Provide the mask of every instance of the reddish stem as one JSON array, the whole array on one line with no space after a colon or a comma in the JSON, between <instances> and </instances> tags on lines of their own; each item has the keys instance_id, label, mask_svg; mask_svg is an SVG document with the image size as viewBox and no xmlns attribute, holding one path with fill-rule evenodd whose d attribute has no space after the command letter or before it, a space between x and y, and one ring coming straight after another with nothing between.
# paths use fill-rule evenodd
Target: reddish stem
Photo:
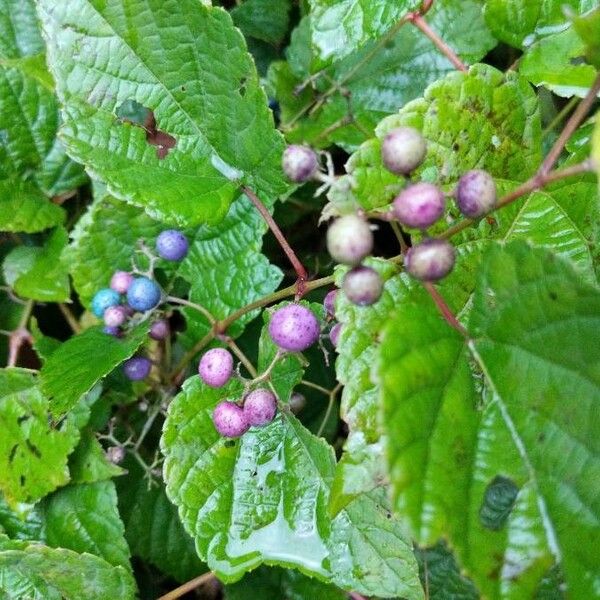
<instances>
[{"instance_id":1,"label":"reddish stem","mask_svg":"<svg viewBox=\"0 0 600 600\"><path fill-rule=\"evenodd\" d=\"M297 275L298 281L298 294L303 295L303 283L307 280L308 276L307 271L300 261L277 224L267 209L257 195L247 186L243 186L242 190L260 213L279 243L293 267Z\"/></svg>"},{"instance_id":2,"label":"reddish stem","mask_svg":"<svg viewBox=\"0 0 600 600\"><path fill-rule=\"evenodd\" d=\"M459 332L463 337L468 338L468 334L466 330L458 321L447 304L442 296L431 282L424 282L423 284L428 293L429 293L440 312L449 325Z\"/></svg>"}]
</instances>

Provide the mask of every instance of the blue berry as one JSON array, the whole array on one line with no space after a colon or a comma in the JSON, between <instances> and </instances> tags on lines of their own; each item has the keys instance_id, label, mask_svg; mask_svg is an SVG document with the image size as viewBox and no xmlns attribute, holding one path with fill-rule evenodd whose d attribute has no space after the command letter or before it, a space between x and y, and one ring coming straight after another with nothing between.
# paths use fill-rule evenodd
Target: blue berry
<instances>
[{"instance_id":1,"label":"blue berry","mask_svg":"<svg viewBox=\"0 0 600 600\"><path fill-rule=\"evenodd\" d=\"M120 304L121 297L117 291L108 288L106 288L97 292L92 299L91 306L92 311L97 317L102 318L106 309L110 307Z\"/></svg>"},{"instance_id":2,"label":"blue berry","mask_svg":"<svg viewBox=\"0 0 600 600\"><path fill-rule=\"evenodd\" d=\"M189 248L188 240L184 234L177 230L165 230L158 235L156 242L156 249L159 255L163 258L170 261L180 261L187 255Z\"/></svg>"},{"instance_id":3,"label":"blue berry","mask_svg":"<svg viewBox=\"0 0 600 600\"><path fill-rule=\"evenodd\" d=\"M133 280L129 287L127 294L127 301L130 307L138 311L143 312L147 311L155 307L159 304L161 297L161 291L158 285L152 280L146 277L140 277Z\"/></svg>"},{"instance_id":4,"label":"blue berry","mask_svg":"<svg viewBox=\"0 0 600 600\"><path fill-rule=\"evenodd\" d=\"M132 381L137 381L145 379L149 375L152 364L148 358L142 357L134 357L129 359L123 364L123 368L125 376Z\"/></svg>"}]
</instances>

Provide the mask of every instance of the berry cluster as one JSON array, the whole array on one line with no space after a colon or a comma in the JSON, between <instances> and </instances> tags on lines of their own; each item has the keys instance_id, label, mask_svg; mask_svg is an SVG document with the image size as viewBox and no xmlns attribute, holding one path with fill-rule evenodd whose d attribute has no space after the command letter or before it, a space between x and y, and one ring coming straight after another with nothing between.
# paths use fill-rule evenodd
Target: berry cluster
<instances>
[{"instance_id":1,"label":"berry cluster","mask_svg":"<svg viewBox=\"0 0 600 600\"><path fill-rule=\"evenodd\" d=\"M91 303L91 311L104 321L104 332L109 335L120 337L128 325L134 324L140 320L136 313L146 314L155 309L161 302L164 296L157 282L147 274L134 273L123 271L116 271L111 277L109 288L99 290L94 296ZM175 230L165 230L158 235L155 246L158 257L171 261L180 261L187 255L189 248L188 240L182 232ZM150 359L140 356L135 356L124 363L123 370L127 378L133 381L143 380L149 375L152 365ZM151 325L149 336L155 340L165 340L170 334L169 322L163 318L158 318Z\"/></svg>"},{"instance_id":2,"label":"berry cluster","mask_svg":"<svg viewBox=\"0 0 600 600\"><path fill-rule=\"evenodd\" d=\"M308 308L298 304L290 304L275 311L271 317L268 329L269 334L278 349L273 362L263 373L251 381L244 381L244 393L239 401L225 400L218 403L213 412L213 422L218 433L226 437L233 438L241 437L251 426L262 427L272 422L277 412L277 397L272 391L264 387L255 387L256 383L268 380L271 370L287 353L304 351L317 341L320 335L320 327L317 318ZM223 348L213 348L205 353L199 362L198 371L203 382L210 387L219 388L227 384L234 375L234 360L230 352ZM304 396L295 393L290 400L290 409L294 412L301 410L305 402ZM235 375L243 380L238 370Z\"/></svg>"}]
</instances>

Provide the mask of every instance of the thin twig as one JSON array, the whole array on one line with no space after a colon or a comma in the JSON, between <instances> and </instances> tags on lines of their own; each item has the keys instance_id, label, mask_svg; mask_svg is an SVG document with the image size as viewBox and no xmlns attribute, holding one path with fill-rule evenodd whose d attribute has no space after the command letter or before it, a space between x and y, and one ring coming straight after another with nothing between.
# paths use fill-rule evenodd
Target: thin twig
<instances>
[{"instance_id":1,"label":"thin twig","mask_svg":"<svg viewBox=\"0 0 600 600\"><path fill-rule=\"evenodd\" d=\"M215 575L211 571L195 578L183 584L177 588L158 598L158 600L174 600L214 579L215 579Z\"/></svg>"},{"instance_id":2,"label":"thin twig","mask_svg":"<svg viewBox=\"0 0 600 600\"><path fill-rule=\"evenodd\" d=\"M27 328L28 322L35 304L33 300L28 300L25 305L19 323L14 331L10 334L9 341L9 352L7 366L12 367L16 366L20 350L24 342L32 343L32 337Z\"/></svg>"},{"instance_id":3,"label":"thin twig","mask_svg":"<svg viewBox=\"0 0 600 600\"><path fill-rule=\"evenodd\" d=\"M394 220L389 221L391 227L399 243L401 251L403 255L408 251L408 247L404 239L402 230L398 222Z\"/></svg>"},{"instance_id":4,"label":"thin twig","mask_svg":"<svg viewBox=\"0 0 600 600\"><path fill-rule=\"evenodd\" d=\"M566 116L575 106L580 100L576 95L570 99L545 128L542 133L542 138L545 138Z\"/></svg>"},{"instance_id":5,"label":"thin twig","mask_svg":"<svg viewBox=\"0 0 600 600\"><path fill-rule=\"evenodd\" d=\"M252 363L235 342L232 338L228 337L225 341L232 351L245 367L251 377L256 378L258 374L255 368Z\"/></svg>"},{"instance_id":6,"label":"thin twig","mask_svg":"<svg viewBox=\"0 0 600 600\"><path fill-rule=\"evenodd\" d=\"M305 386L316 390L319 391L325 395L329 396L332 390L330 390L324 387L307 380L302 380L300 381L300 385L304 385Z\"/></svg>"},{"instance_id":7,"label":"thin twig","mask_svg":"<svg viewBox=\"0 0 600 600\"><path fill-rule=\"evenodd\" d=\"M316 434L319 438L323 432L332 410L337 394L341 388L343 384L339 383L333 388L329 394L329 400L328 405L326 411L319 428Z\"/></svg>"},{"instance_id":8,"label":"thin twig","mask_svg":"<svg viewBox=\"0 0 600 600\"><path fill-rule=\"evenodd\" d=\"M181 298L169 295L166 299L170 302L174 304L184 305L185 306L193 309L200 313L208 320L211 325L215 325L216 321L215 317L205 308L201 305Z\"/></svg>"},{"instance_id":9,"label":"thin twig","mask_svg":"<svg viewBox=\"0 0 600 600\"><path fill-rule=\"evenodd\" d=\"M73 332L76 334L81 333L82 329L79 323L71 311L66 304L62 303L58 303L58 307L60 311L63 315L67 323Z\"/></svg>"}]
</instances>

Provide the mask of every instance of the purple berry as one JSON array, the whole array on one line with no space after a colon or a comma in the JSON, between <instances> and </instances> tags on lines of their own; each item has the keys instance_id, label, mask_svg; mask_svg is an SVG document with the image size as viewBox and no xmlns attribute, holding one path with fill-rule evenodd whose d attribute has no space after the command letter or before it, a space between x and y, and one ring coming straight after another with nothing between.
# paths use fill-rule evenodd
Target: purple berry
<instances>
[{"instance_id":1,"label":"purple berry","mask_svg":"<svg viewBox=\"0 0 600 600\"><path fill-rule=\"evenodd\" d=\"M170 261L180 261L187 255L189 248L189 244L185 235L181 232L177 230L165 230L159 234L156 240L156 249L159 255L163 258Z\"/></svg>"},{"instance_id":2,"label":"purple berry","mask_svg":"<svg viewBox=\"0 0 600 600\"><path fill-rule=\"evenodd\" d=\"M152 364L150 360L144 357L134 357L127 360L123 365L124 374L129 379L133 381L137 381L145 379L149 375Z\"/></svg>"},{"instance_id":3,"label":"purple berry","mask_svg":"<svg viewBox=\"0 0 600 600\"><path fill-rule=\"evenodd\" d=\"M335 289L328 292L324 299L323 303L326 310L329 315L333 317L335 316L335 303L337 295L339 290Z\"/></svg>"},{"instance_id":4,"label":"purple berry","mask_svg":"<svg viewBox=\"0 0 600 600\"><path fill-rule=\"evenodd\" d=\"M343 282L342 289L349 300L353 303L359 306L366 306L375 303L381 296L383 289L383 282L379 274L372 267L363 266L352 268L345 276Z\"/></svg>"},{"instance_id":5,"label":"purple berry","mask_svg":"<svg viewBox=\"0 0 600 600\"><path fill-rule=\"evenodd\" d=\"M358 264L367 256L371 253L373 246L373 236L368 221L356 215L345 215L335 220L329 227L327 233L327 247L330 254L336 262L353 266Z\"/></svg>"},{"instance_id":6,"label":"purple berry","mask_svg":"<svg viewBox=\"0 0 600 600\"><path fill-rule=\"evenodd\" d=\"M107 326L103 327L103 332L108 335L110 335L114 337L120 337L121 333L119 327Z\"/></svg>"},{"instance_id":7,"label":"purple berry","mask_svg":"<svg viewBox=\"0 0 600 600\"><path fill-rule=\"evenodd\" d=\"M464 174L460 179L455 194L457 204L462 214L470 218L477 218L482 216L494 208L496 201L496 186L493 178L487 171L481 170L470 170Z\"/></svg>"},{"instance_id":8,"label":"purple berry","mask_svg":"<svg viewBox=\"0 0 600 600\"><path fill-rule=\"evenodd\" d=\"M329 334L329 338L334 348L337 348L342 328L342 324L340 323L336 323L332 328Z\"/></svg>"},{"instance_id":9,"label":"purple berry","mask_svg":"<svg viewBox=\"0 0 600 600\"><path fill-rule=\"evenodd\" d=\"M102 318L106 309L111 306L115 306L120 304L121 298L118 292L108 288L99 290L94 296L91 302L91 310L98 318Z\"/></svg>"},{"instance_id":10,"label":"purple berry","mask_svg":"<svg viewBox=\"0 0 600 600\"><path fill-rule=\"evenodd\" d=\"M294 352L302 351L306 349L316 342L319 336L320 332L319 322L313 313L307 308L301 305L295 304L290 304L275 311L272 316L268 328L269 333L274 343L282 349Z\"/></svg>"},{"instance_id":11,"label":"purple berry","mask_svg":"<svg viewBox=\"0 0 600 600\"><path fill-rule=\"evenodd\" d=\"M443 192L435 185L426 182L422 182L407 187L396 197L393 203L393 211L394 215L402 224L412 228L425 229L431 226L443 215L445 206L445 200Z\"/></svg>"},{"instance_id":12,"label":"purple berry","mask_svg":"<svg viewBox=\"0 0 600 600\"><path fill-rule=\"evenodd\" d=\"M411 127L400 127L393 130L386 135L382 143L381 149L383 163L388 170L396 174L408 175L422 163L425 158L427 148L425 140L419 131Z\"/></svg>"},{"instance_id":13,"label":"purple berry","mask_svg":"<svg viewBox=\"0 0 600 600\"><path fill-rule=\"evenodd\" d=\"M262 426L272 422L277 411L277 400L274 394L269 390L262 388L258 388L249 393L244 400L243 412L250 426Z\"/></svg>"},{"instance_id":14,"label":"purple berry","mask_svg":"<svg viewBox=\"0 0 600 600\"><path fill-rule=\"evenodd\" d=\"M236 438L241 436L249 429L249 424L242 408L235 403L230 401L222 401L218 403L213 412L213 422L218 433L225 437L232 438Z\"/></svg>"},{"instance_id":15,"label":"purple berry","mask_svg":"<svg viewBox=\"0 0 600 600\"><path fill-rule=\"evenodd\" d=\"M436 281L446 276L453 268L455 261L455 249L448 241L440 239L428 239L409 249L405 259L405 268L408 273L417 279L424 281Z\"/></svg>"},{"instance_id":16,"label":"purple berry","mask_svg":"<svg viewBox=\"0 0 600 600\"><path fill-rule=\"evenodd\" d=\"M159 286L152 280L146 277L138 277L133 280L129 287L127 294L127 301L130 307L138 311L143 312L147 311L155 307L159 304L161 297L161 292Z\"/></svg>"},{"instance_id":17,"label":"purple berry","mask_svg":"<svg viewBox=\"0 0 600 600\"><path fill-rule=\"evenodd\" d=\"M198 369L200 376L204 383L211 387L217 388L221 387L227 383L231 377L233 372L233 357L225 348L213 348L205 353L201 358Z\"/></svg>"},{"instance_id":18,"label":"purple berry","mask_svg":"<svg viewBox=\"0 0 600 600\"><path fill-rule=\"evenodd\" d=\"M306 399L304 395L298 392L294 392L291 396L289 402L289 408L293 414L297 414L303 410L306 404Z\"/></svg>"},{"instance_id":19,"label":"purple berry","mask_svg":"<svg viewBox=\"0 0 600 600\"><path fill-rule=\"evenodd\" d=\"M163 340L167 338L170 334L170 328L168 322L164 319L160 319L152 323L149 333L150 337L155 340Z\"/></svg>"},{"instance_id":20,"label":"purple berry","mask_svg":"<svg viewBox=\"0 0 600 600\"><path fill-rule=\"evenodd\" d=\"M282 168L287 177L292 181L298 183L302 183L308 181L314 176L318 169L318 159L316 153L310 148L306 146L296 145L289 145L283 153L282 162Z\"/></svg>"},{"instance_id":21,"label":"purple berry","mask_svg":"<svg viewBox=\"0 0 600 600\"><path fill-rule=\"evenodd\" d=\"M128 316L126 307L122 305L108 307L104 312L103 319L106 326L111 327L118 327L124 324Z\"/></svg>"},{"instance_id":22,"label":"purple berry","mask_svg":"<svg viewBox=\"0 0 600 600\"><path fill-rule=\"evenodd\" d=\"M113 275L110 282L110 288L121 294L125 294L127 291L134 278L132 274L124 271L116 271Z\"/></svg>"}]
</instances>

